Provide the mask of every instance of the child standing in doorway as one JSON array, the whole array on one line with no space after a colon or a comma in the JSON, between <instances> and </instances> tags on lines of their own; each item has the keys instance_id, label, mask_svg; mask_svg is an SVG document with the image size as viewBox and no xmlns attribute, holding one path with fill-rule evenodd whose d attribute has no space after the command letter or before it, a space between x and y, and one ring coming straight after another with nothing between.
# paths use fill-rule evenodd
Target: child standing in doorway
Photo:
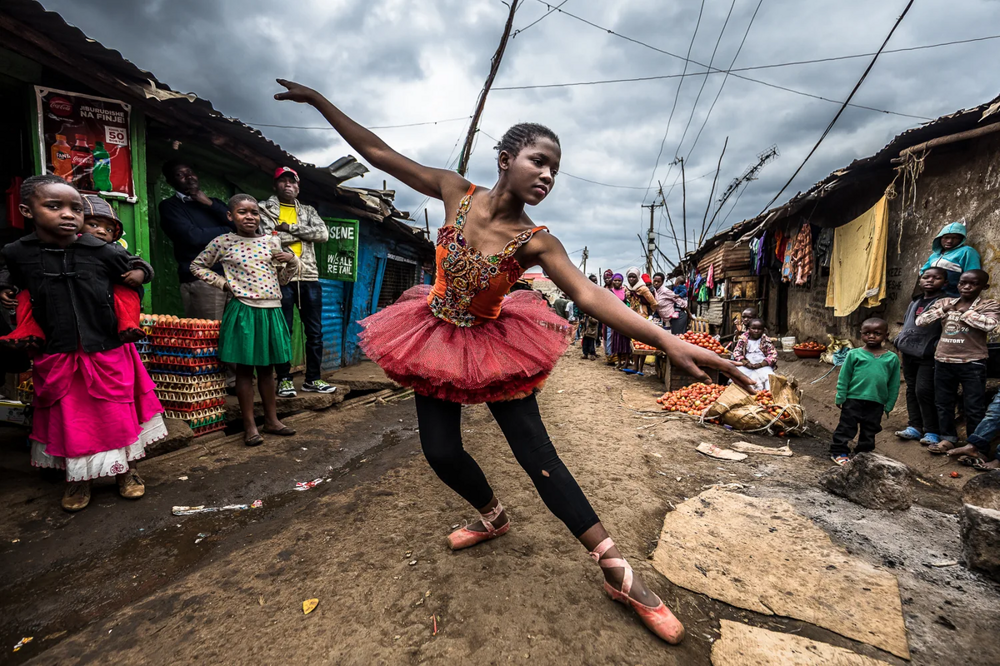
<instances>
[{"instance_id":1,"label":"child standing in doorway","mask_svg":"<svg viewBox=\"0 0 1000 666\"><path fill-rule=\"evenodd\" d=\"M928 446L928 452L961 458L965 456L979 457L979 452L974 445L958 446L955 411L959 386L962 391L967 433L973 433L985 415L987 340L987 336L1000 322L1000 302L980 296L989 285L989 274L979 269L963 272L958 282L959 298L941 298L916 319L917 326L929 326L941 321L942 331L935 355L935 399L938 412L940 443Z\"/></svg>"},{"instance_id":2,"label":"child standing in doorway","mask_svg":"<svg viewBox=\"0 0 1000 666\"><path fill-rule=\"evenodd\" d=\"M237 231L214 238L190 265L192 274L211 285L228 292L233 296L226 306L221 324L219 354L222 362L236 364L236 389L244 424L244 441L247 446L258 446L264 442L255 423L253 385L255 373L265 417L263 432L280 436L292 436L296 433L277 419L274 365L291 361L290 335L281 310L281 285L288 283L298 270L298 257L258 233L260 215L256 198L246 194L237 194L230 199L228 216ZM211 267L222 262L225 276L214 272Z\"/></svg>"},{"instance_id":3,"label":"child standing in doorway","mask_svg":"<svg viewBox=\"0 0 1000 666\"><path fill-rule=\"evenodd\" d=\"M163 411L134 345L122 343L113 304L112 285L123 283L132 259L122 247L82 232L85 206L79 191L57 176L45 175L26 178L21 189L20 212L33 223L35 231L3 248L0 287L9 295L14 288L31 291L33 315L44 337L32 368L35 394L31 443L32 466L65 469L67 483L61 505L68 511L78 511L89 505L93 478L116 475L120 494L132 500L143 496L145 488L133 462L145 455L145 446L167 435L161 415Z\"/></svg>"},{"instance_id":4,"label":"child standing in doorway","mask_svg":"<svg viewBox=\"0 0 1000 666\"><path fill-rule=\"evenodd\" d=\"M888 332L888 324L884 319L870 318L861 323L861 336L864 346L849 351L839 374L835 403L841 410L840 421L834 433L831 448L831 458L838 466L847 463L851 456L850 444L856 434L858 439L854 453L875 450L875 437L881 430L882 415L891 412L897 400L900 382L900 363L897 355L882 348Z\"/></svg>"},{"instance_id":5,"label":"child standing in doorway","mask_svg":"<svg viewBox=\"0 0 1000 666\"><path fill-rule=\"evenodd\" d=\"M947 271L939 267L930 267L924 271L919 280L922 295L912 301L906 313L902 330L895 340L895 346L901 355L903 373L906 384L906 401L908 417L908 426L894 434L902 440L919 440L923 446L940 443L937 409L935 401L935 364L934 355L941 333L941 325L939 321L927 326L916 325L917 318L945 295L943 290L947 283Z\"/></svg>"}]
</instances>

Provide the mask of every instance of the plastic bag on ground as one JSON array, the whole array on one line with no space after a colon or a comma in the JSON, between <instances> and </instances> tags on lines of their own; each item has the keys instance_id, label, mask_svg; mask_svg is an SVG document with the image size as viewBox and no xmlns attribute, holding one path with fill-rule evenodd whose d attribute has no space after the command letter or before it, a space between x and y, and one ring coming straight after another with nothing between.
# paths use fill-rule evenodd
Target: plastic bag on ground
<instances>
[{"instance_id":1,"label":"plastic bag on ground","mask_svg":"<svg viewBox=\"0 0 1000 666\"><path fill-rule=\"evenodd\" d=\"M755 397L735 383L730 384L718 399L704 412L703 419L716 419L738 431L766 431L773 434L781 432L788 433L799 433L805 430L805 414L801 404L801 393L795 379L772 373L770 377L771 392L774 405L782 411L775 417L763 406L757 403Z\"/></svg>"}]
</instances>

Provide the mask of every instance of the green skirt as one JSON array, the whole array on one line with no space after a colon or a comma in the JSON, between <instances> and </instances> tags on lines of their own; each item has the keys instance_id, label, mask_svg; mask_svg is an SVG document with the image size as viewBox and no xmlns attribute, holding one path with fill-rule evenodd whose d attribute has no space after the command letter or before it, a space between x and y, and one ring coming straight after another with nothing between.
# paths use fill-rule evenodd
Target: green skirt
<instances>
[{"instance_id":1,"label":"green skirt","mask_svg":"<svg viewBox=\"0 0 1000 666\"><path fill-rule=\"evenodd\" d=\"M219 349L219 355L222 362L254 366L268 366L291 362L291 352L290 335L281 308L261 308L249 306L234 298L226 306L221 323Z\"/></svg>"}]
</instances>

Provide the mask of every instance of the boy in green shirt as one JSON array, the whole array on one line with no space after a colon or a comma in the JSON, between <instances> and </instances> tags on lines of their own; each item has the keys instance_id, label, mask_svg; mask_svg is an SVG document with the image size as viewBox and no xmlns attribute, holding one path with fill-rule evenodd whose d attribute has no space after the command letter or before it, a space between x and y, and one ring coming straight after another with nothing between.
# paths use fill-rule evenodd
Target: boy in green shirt
<instances>
[{"instance_id":1,"label":"boy in green shirt","mask_svg":"<svg viewBox=\"0 0 1000 666\"><path fill-rule=\"evenodd\" d=\"M837 385L836 404L841 410L840 421L834 433L831 448L831 459L840 466L849 461L851 440L857 435L859 439L854 452L873 451L875 446L875 435L881 431L881 420L883 411L887 414L892 410L897 400L900 383L900 363L897 355L882 348L888 332L888 324L884 319L870 318L861 323L861 337L865 347L850 350L840 371Z\"/></svg>"}]
</instances>

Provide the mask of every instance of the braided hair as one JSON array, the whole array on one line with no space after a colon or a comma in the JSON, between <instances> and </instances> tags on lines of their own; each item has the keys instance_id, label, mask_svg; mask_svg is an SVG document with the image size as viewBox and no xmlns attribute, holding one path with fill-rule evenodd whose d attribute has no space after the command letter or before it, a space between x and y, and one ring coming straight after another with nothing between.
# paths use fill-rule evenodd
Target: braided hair
<instances>
[{"instance_id":1,"label":"braided hair","mask_svg":"<svg viewBox=\"0 0 1000 666\"><path fill-rule=\"evenodd\" d=\"M73 186L61 177L53 174L44 174L27 177L22 183L19 192L20 196L20 203L27 205L29 201L35 194L39 187L55 184L60 184Z\"/></svg>"},{"instance_id":2,"label":"braided hair","mask_svg":"<svg viewBox=\"0 0 1000 666\"><path fill-rule=\"evenodd\" d=\"M535 123L518 123L508 129L494 148L499 153L505 151L514 159L523 148L532 144L539 138L548 138L561 148L558 136L550 129L543 125Z\"/></svg>"}]
</instances>

